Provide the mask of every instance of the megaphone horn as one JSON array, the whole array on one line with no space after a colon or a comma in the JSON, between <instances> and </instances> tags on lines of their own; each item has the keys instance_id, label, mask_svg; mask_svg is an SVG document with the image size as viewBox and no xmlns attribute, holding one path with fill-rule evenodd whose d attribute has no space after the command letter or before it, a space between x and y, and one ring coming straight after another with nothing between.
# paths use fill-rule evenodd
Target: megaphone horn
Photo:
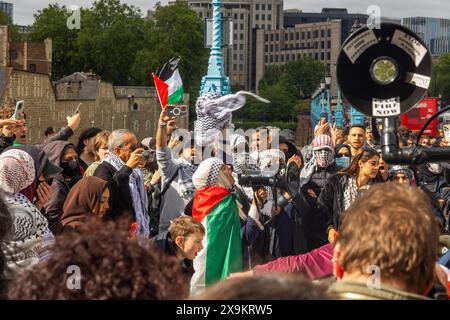
<instances>
[{"instance_id":1,"label":"megaphone horn","mask_svg":"<svg viewBox=\"0 0 450 320\"><path fill-rule=\"evenodd\" d=\"M384 117L397 116L410 110L425 97L431 81L432 59L428 49L420 37L406 27L391 23L381 23L380 29L372 29L367 26L362 27L350 35L344 43L338 57L336 68L338 86L341 92L353 107L368 116L375 117Z\"/></svg>"}]
</instances>

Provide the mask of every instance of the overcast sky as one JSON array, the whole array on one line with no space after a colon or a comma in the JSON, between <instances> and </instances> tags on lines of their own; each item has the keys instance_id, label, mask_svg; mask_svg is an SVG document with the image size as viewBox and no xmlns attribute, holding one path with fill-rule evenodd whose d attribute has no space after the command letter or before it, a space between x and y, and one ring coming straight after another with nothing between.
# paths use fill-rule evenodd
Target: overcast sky
<instances>
[{"instance_id":1,"label":"overcast sky","mask_svg":"<svg viewBox=\"0 0 450 320\"><path fill-rule=\"evenodd\" d=\"M301 9L305 12L320 12L323 7L335 7L346 8L352 13L366 13L367 7L371 5L378 5L381 9L382 16L399 18L413 16L426 16L444 18L450 18L450 0L343 0L284 0L284 9L294 8ZM89 0L8 0L4 1L14 3L14 23L21 25L28 25L34 22L33 14L52 3L57 3L65 6L76 5L84 7L90 7L93 1ZM145 15L147 10L152 9L157 0L123 0L121 1L139 7ZM164 5L169 0L161 0Z\"/></svg>"}]
</instances>

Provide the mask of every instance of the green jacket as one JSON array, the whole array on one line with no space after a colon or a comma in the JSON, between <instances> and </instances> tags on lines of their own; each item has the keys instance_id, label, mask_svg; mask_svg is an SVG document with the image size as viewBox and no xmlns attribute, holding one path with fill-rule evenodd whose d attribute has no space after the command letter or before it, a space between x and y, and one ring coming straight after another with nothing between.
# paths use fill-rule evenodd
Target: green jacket
<instances>
[{"instance_id":1,"label":"green jacket","mask_svg":"<svg viewBox=\"0 0 450 320\"><path fill-rule=\"evenodd\" d=\"M410 293L396 289L387 286L383 286L379 289L369 289L365 283L352 282L348 281L339 281L330 286L329 290L328 290L332 298L339 300L431 300L424 296L419 295Z\"/></svg>"}]
</instances>

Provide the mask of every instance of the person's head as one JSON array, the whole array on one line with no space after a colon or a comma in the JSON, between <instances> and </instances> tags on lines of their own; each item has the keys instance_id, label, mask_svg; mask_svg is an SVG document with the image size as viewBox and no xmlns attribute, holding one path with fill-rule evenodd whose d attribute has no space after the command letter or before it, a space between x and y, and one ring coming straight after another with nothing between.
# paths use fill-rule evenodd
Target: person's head
<instances>
[{"instance_id":1,"label":"person's head","mask_svg":"<svg viewBox=\"0 0 450 320\"><path fill-rule=\"evenodd\" d=\"M259 128L252 134L251 148L255 151L262 151L270 149L270 145L272 141L272 137L270 133L270 130L266 128Z\"/></svg>"},{"instance_id":2,"label":"person's head","mask_svg":"<svg viewBox=\"0 0 450 320\"><path fill-rule=\"evenodd\" d=\"M110 135L110 131L101 131L95 136L94 143L95 161L103 161L107 156L109 151L108 146L108 140Z\"/></svg>"},{"instance_id":3,"label":"person's head","mask_svg":"<svg viewBox=\"0 0 450 320\"><path fill-rule=\"evenodd\" d=\"M7 206L4 201L1 192L0 195L0 299L6 298L6 296L8 285L8 281L6 276L7 268L7 260L4 254L5 249L4 246L4 242L7 237L11 232L13 228L13 224L12 219Z\"/></svg>"},{"instance_id":4,"label":"person's head","mask_svg":"<svg viewBox=\"0 0 450 320\"><path fill-rule=\"evenodd\" d=\"M394 165L390 171L391 176L391 180L397 182L401 184L411 185L415 185L414 178L414 174L412 170L406 167L398 165Z\"/></svg>"},{"instance_id":5,"label":"person's head","mask_svg":"<svg viewBox=\"0 0 450 320\"><path fill-rule=\"evenodd\" d=\"M202 224L193 218L189 216L181 216L171 221L168 231L171 237L177 246L182 256L186 259L193 260L197 255L203 248L202 241L205 234L205 230Z\"/></svg>"},{"instance_id":6,"label":"person's head","mask_svg":"<svg viewBox=\"0 0 450 320\"><path fill-rule=\"evenodd\" d=\"M279 141L279 149L284 153L285 157L284 157L286 161L290 159L292 156L297 155L297 149L294 144L293 144L287 140L287 139L282 136L280 136Z\"/></svg>"},{"instance_id":7,"label":"person's head","mask_svg":"<svg viewBox=\"0 0 450 320\"><path fill-rule=\"evenodd\" d=\"M192 181L194 185L197 190L209 187L216 186L220 186L228 189L232 187L235 182L232 173L231 166L224 164L222 160L218 158L213 157L202 161L195 172L192 177Z\"/></svg>"},{"instance_id":8,"label":"person's head","mask_svg":"<svg viewBox=\"0 0 450 320\"><path fill-rule=\"evenodd\" d=\"M370 127L366 127L368 128L365 128L365 137L367 141L372 142L374 141L373 132L372 134L372 129Z\"/></svg>"},{"instance_id":9,"label":"person's head","mask_svg":"<svg viewBox=\"0 0 450 320\"><path fill-rule=\"evenodd\" d=\"M176 120L176 118L172 118L174 119L169 120L167 124L167 133L169 140L174 130L176 130L178 127Z\"/></svg>"},{"instance_id":10,"label":"person's head","mask_svg":"<svg viewBox=\"0 0 450 320\"><path fill-rule=\"evenodd\" d=\"M130 159L131 153L135 151L138 147L138 141L135 135L132 131L125 129L119 129L111 132L108 141L109 152L114 154L121 159L125 163Z\"/></svg>"},{"instance_id":11,"label":"person's head","mask_svg":"<svg viewBox=\"0 0 450 320\"><path fill-rule=\"evenodd\" d=\"M316 160L317 165L322 168L326 168L334 163L334 145L330 136L328 135L320 135L315 137L312 143L313 150L313 154Z\"/></svg>"},{"instance_id":12,"label":"person's head","mask_svg":"<svg viewBox=\"0 0 450 320\"><path fill-rule=\"evenodd\" d=\"M311 282L309 279L296 275L283 273L267 273L250 277L240 278L232 278L217 283L208 288L201 294L190 298L194 300L324 300L329 299L324 288Z\"/></svg>"},{"instance_id":13,"label":"person's head","mask_svg":"<svg viewBox=\"0 0 450 320\"><path fill-rule=\"evenodd\" d=\"M100 132L101 132L101 129L96 127L93 127L86 129L80 134L78 139L77 150L78 154L84 153L88 153L94 155L95 152L94 147L95 136Z\"/></svg>"},{"instance_id":14,"label":"person's head","mask_svg":"<svg viewBox=\"0 0 450 320\"><path fill-rule=\"evenodd\" d=\"M379 171L379 163L380 157L378 153L375 149L371 148L363 148L361 152L356 156L352 160L349 167L342 171L346 174L357 177L366 177L370 179L375 179Z\"/></svg>"},{"instance_id":15,"label":"person's head","mask_svg":"<svg viewBox=\"0 0 450 320\"><path fill-rule=\"evenodd\" d=\"M390 166L387 162L386 163L382 157L380 157L379 164L379 172L381 176L383 181L387 181L389 178L389 170Z\"/></svg>"},{"instance_id":16,"label":"person's head","mask_svg":"<svg viewBox=\"0 0 450 320\"><path fill-rule=\"evenodd\" d=\"M341 144L336 146L335 150L336 164L340 169L344 169L348 167L350 163L351 155L351 149L349 145L345 144Z\"/></svg>"},{"instance_id":17,"label":"person's head","mask_svg":"<svg viewBox=\"0 0 450 320\"><path fill-rule=\"evenodd\" d=\"M8 136L10 136L10 133L14 132L15 136L16 136L15 141L20 144L26 144L28 143L27 138L27 130L26 117L27 119L26 113L23 112L20 116L20 120L24 121L23 122L22 124L13 126L13 125L4 126L2 132ZM8 119L12 117L16 109L11 107L7 107L0 110L0 118L3 119Z\"/></svg>"},{"instance_id":18,"label":"person's head","mask_svg":"<svg viewBox=\"0 0 450 320\"><path fill-rule=\"evenodd\" d=\"M119 223L108 222L97 219L92 219L79 229L61 235L57 240L52 251L52 256L37 267L21 273L10 286L9 299L46 300L101 300L143 299L147 300L182 299L187 297L188 285L178 260L129 238L129 222Z\"/></svg>"},{"instance_id":19,"label":"person's head","mask_svg":"<svg viewBox=\"0 0 450 320\"><path fill-rule=\"evenodd\" d=\"M407 146L410 148L412 148L415 142L415 137L413 135L409 135L409 136L407 140Z\"/></svg>"},{"instance_id":20,"label":"person's head","mask_svg":"<svg viewBox=\"0 0 450 320\"><path fill-rule=\"evenodd\" d=\"M381 285L387 285L405 291L418 294L426 294L433 280L437 255L439 231L428 197L425 193L417 188L394 183L388 184L377 184L356 200L345 213L334 250L333 262L335 275L340 279L366 282L373 273L367 273L374 267L378 268L381 279Z\"/></svg>"},{"instance_id":21,"label":"person's head","mask_svg":"<svg viewBox=\"0 0 450 320\"><path fill-rule=\"evenodd\" d=\"M77 152L75 149L74 145L70 144L69 144L64 147L64 148L61 154L60 162L60 166L63 170L62 174L68 177L73 178L74 178L81 175L79 167L78 156Z\"/></svg>"},{"instance_id":22,"label":"person's head","mask_svg":"<svg viewBox=\"0 0 450 320\"><path fill-rule=\"evenodd\" d=\"M361 125L352 125L350 128L348 136L348 140L350 144L353 149L358 151L363 147L365 140L366 135L365 134L365 127ZM355 154L351 155L355 157Z\"/></svg>"},{"instance_id":23,"label":"person's head","mask_svg":"<svg viewBox=\"0 0 450 320\"><path fill-rule=\"evenodd\" d=\"M71 222L75 221L73 217L74 214L81 216L81 214L90 214L100 218L107 217L107 213L111 210L110 206L111 200L110 202L111 193L107 181L94 176L89 176L81 179L72 187L65 201L63 211L63 216L61 219L61 224L66 225L67 223L66 218ZM82 221L85 217L80 218Z\"/></svg>"},{"instance_id":24,"label":"person's head","mask_svg":"<svg viewBox=\"0 0 450 320\"><path fill-rule=\"evenodd\" d=\"M31 185L35 181L36 174L34 162L31 156L23 150L11 149L0 154L0 191L11 193L17 193Z\"/></svg>"},{"instance_id":25,"label":"person's head","mask_svg":"<svg viewBox=\"0 0 450 320\"><path fill-rule=\"evenodd\" d=\"M44 132L45 137L47 137L47 138L55 135L55 131L54 131L53 127L48 127Z\"/></svg>"}]
</instances>

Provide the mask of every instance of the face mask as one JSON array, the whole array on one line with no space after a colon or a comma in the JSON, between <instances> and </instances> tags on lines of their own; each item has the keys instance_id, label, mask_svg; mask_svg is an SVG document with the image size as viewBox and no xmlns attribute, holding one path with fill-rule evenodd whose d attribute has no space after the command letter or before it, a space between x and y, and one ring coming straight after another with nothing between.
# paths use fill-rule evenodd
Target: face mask
<instances>
[{"instance_id":1,"label":"face mask","mask_svg":"<svg viewBox=\"0 0 450 320\"><path fill-rule=\"evenodd\" d=\"M62 169L63 167L63 174L64 174L70 177L73 177L79 174L79 167L78 160L74 159L68 162L61 162L60 165Z\"/></svg>"},{"instance_id":2,"label":"face mask","mask_svg":"<svg viewBox=\"0 0 450 320\"><path fill-rule=\"evenodd\" d=\"M325 168L329 166L333 163L334 159L334 154L331 150L325 149L320 150L314 151L314 153L317 163L318 166L322 168Z\"/></svg>"},{"instance_id":3,"label":"face mask","mask_svg":"<svg viewBox=\"0 0 450 320\"><path fill-rule=\"evenodd\" d=\"M336 165L341 168L347 168L349 165L350 160L349 157L345 156L343 156L341 157L336 159Z\"/></svg>"}]
</instances>

